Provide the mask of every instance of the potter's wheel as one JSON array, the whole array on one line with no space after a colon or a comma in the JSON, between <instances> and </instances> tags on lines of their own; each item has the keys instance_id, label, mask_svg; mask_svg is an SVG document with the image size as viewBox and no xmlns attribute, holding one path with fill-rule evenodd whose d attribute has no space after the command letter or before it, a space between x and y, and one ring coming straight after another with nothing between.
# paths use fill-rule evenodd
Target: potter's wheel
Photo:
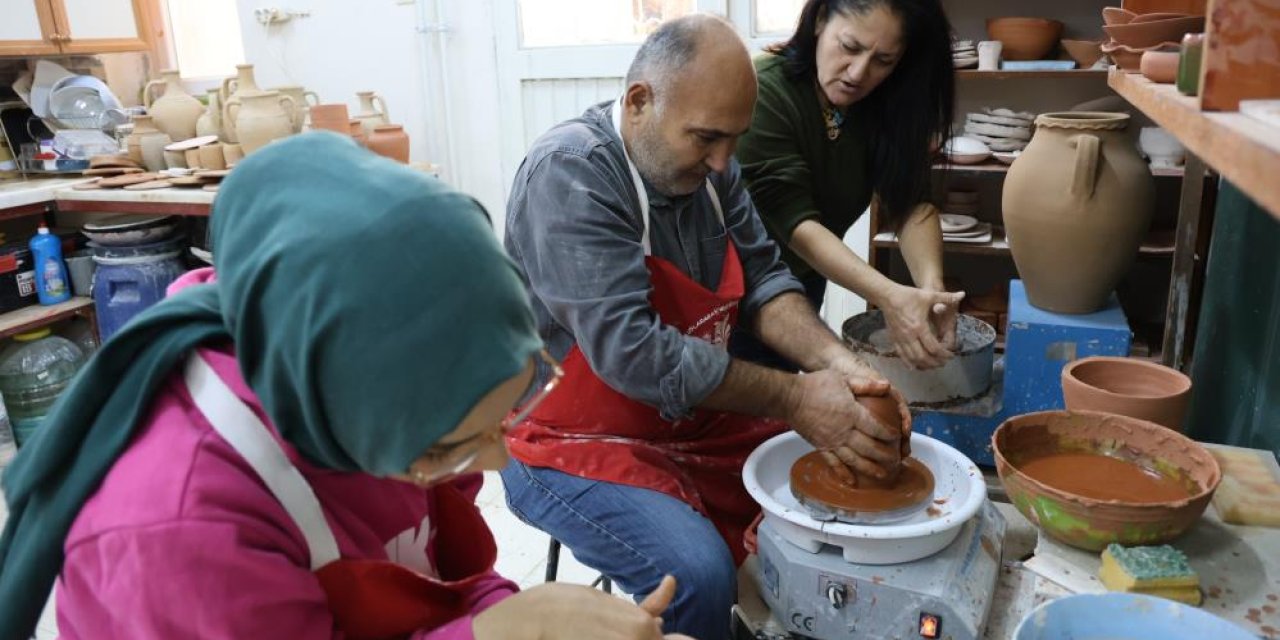
<instances>
[{"instance_id":1,"label":"potter's wheel","mask_svg":"<svg viewBox=\"0 0 1280 640\"><path fill-rule=\"evenodd\" d=\"M884 524L901 521L928 507L933 499L934 480L931 470L913 456L903 459L898 478L892 482L884 482L862 477L857 486L849 485L833 471L818 452L810 452L800 457L791 470L790 485L793 495L809 512L812 517L821 521L836 520L852 524Z\"/></svg>"},{"instance_id":2,"label":"potter's wheel","mask_svg":"<svg viewBox=\"0 0 1280 640\"><path fill-rule=\"evenodd\" d=\"M927 508L896 522L881 524L854 524L816 519L793 496L790 487L790 470L796 460L814 449L795 432L787 432L765 442L748 457L743 472L744 483L749 493L763 508L765 522L791 543L814 554L826 544L838 546L847 562L878 565L902 563L926 557L944 548L958 535L960 528L976 514L986 499L986 486L980 470L967 457L948 445L918 433L913 433L911 443L912 456L929 468L935 479L933 501Z\"/></svg>"}]
</instances>

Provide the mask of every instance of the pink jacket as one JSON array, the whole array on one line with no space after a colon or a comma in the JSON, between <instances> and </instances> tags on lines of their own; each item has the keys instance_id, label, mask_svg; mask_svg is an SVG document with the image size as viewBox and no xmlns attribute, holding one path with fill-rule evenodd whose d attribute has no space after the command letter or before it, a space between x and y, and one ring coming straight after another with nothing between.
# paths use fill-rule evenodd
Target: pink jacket
<instances>
[{"instance_id":1,"label":"pink jacket","mask_svg":"<svg viewBox=\"0 0 1280 640\"><path fill-rule=\"evenodd\" d=\"M148 419L76 519L65 543L66 560L57 586L58 629L63 638L339 638L319 584L308 567L308 551L301 532L244 460L220 437L194 407L178 369L156 396ZM316 493L344 558L389 559L429 575L438 553L467 554L471 549L436 549L431 493L399 481L362 474L333 472L309 465L286 445L287 453ZM255 395L244 382L229 348L199 350L205 359L241 399L270 425ZM518 590L514 584L493 572L477 582L469 597L471 613L476 614ZM414 639L465 640L472 638L471 615L436 629L417 632ZM213 278L210 269L186 275L171 290ZM483 480L477 474L457 481L473 498Z\"/></svg>"}]
</instances>

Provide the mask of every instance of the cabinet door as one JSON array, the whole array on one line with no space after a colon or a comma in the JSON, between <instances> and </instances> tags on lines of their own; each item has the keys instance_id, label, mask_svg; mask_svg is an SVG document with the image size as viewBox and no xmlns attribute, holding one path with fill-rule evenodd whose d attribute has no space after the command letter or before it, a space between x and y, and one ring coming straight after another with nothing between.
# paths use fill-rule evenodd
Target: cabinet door
<instances>
[{"instance_id":1,"label":"cabinet door","mask_svg":"<svg viewBox=\"0 0 1280 640\"><path fill-rule=\"evenodd\" d=\"M62 53L94 53L145 50L148 46L146 40L146 14L143 0L51 0L57 21L64 37L61 41Z\"/></svg>"},{"instance_id":2,"label":"cabinet door","mask_svg":"<svg viewBox=\"0 0 1280 640\"><path fill-rule=\"evenodd\" d=\"M55 54L59 51L54 13L49 0L4 0L3 17L0 21L0 55L34 55Z\"/></svg>"}]
</instances>

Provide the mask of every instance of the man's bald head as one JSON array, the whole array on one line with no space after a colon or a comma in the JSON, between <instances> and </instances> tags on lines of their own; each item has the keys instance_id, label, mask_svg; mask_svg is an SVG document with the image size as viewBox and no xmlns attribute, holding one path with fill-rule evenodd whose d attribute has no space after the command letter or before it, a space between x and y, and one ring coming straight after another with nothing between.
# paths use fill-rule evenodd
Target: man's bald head
<instances>
[{"instance_id":1,"label":"man's bald head","mask_svg":"<svg viewBox=\"0 0 1280 640\"><path fill-rule=\"evenodd\" d=\"M749 52L731 24L722 18L708 14L693 14L662 23L642 44L629 69L625 82L628 87L640 81L646 83L656 92L657 103L663 103L680 84L693 83L708 88L705 83L712 82L721 85L722 90L741 91L746 83L754 86L755 78Z\"/></svg>"}]
</instances>

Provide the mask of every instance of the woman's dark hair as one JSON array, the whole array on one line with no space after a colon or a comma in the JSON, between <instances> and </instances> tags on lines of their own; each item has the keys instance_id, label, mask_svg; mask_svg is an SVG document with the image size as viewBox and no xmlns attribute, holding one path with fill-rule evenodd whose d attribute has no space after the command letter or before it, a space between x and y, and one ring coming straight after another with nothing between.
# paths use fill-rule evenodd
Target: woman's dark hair
<instances>
[{"instance_id":1,"label":"woman's dark hair","mask_svg":"<svg viewBox=\"0 0 1280 640\"><path fill-rule=\"evenodd\" d=\"M915 205L928 199L931 194L930 173L934 155L934 145L950 136L955 100L955 84L951 53L951 27L939 0L808 0L802 9L796 31L789 40L772 46L769 51L786 57L788 76L812 80L816 75L817 32L819 23L834 13L844 15L863 15L880 6L888 10L902 23L904 52L895 69L874 91L854 106L858 114L867 118L871 152L870 167L873 188L879 199L881 215L893 228L900 228Z\"/></svg>"}]
</instances>

